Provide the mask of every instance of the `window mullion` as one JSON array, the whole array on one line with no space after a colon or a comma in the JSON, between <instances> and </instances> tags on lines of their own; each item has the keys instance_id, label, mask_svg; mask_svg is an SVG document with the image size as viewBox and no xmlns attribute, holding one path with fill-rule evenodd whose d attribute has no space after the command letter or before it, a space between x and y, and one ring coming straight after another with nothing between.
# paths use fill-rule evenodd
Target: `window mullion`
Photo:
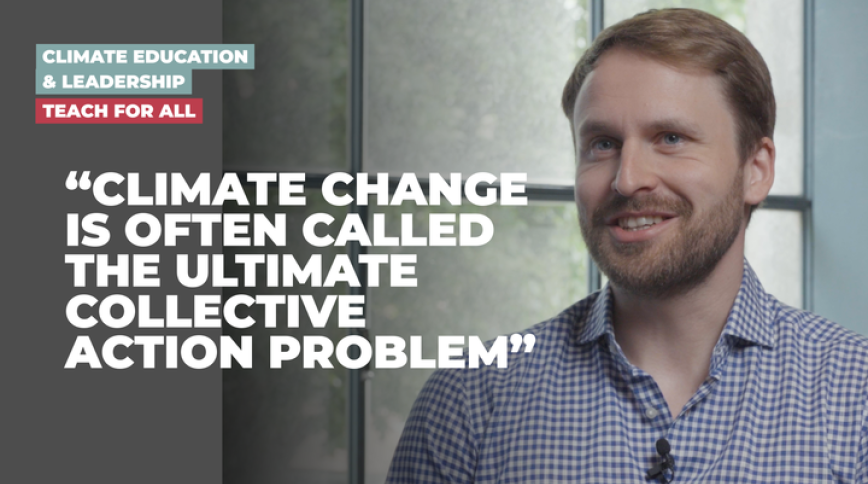
<instances>
[{"instance_id":1,"label":"window mullion","mask_svg":"<svg viewBox=\"0 0 868 484\"><path fill-rule=\"evenodd\" d=\"M803 307L807 310L813 310L813 231L812 216L813 186L813 172L814 98L813 92L814 84L814 17L815 9L814 0L804 0L803 7L803 141L803 191L804 197L808 202L808 207L803 210Z\"/></svg>"},{"instance_id":2,"label":"window mullion","mask_svg":"<svg viewBox=\"0 0 868 484\"><path fill-rule=\"evenodd\" d=\"M362 0L351 0L350 55L351 61L350 84L350 153L350 171L354 179L363 169L362 163L363 65L363 48L364 4ZM348 434L349 484L365 484L365 381L366 369L349 369L348 422ZM367 290L364 268L359 264L359 256L366 250L356 241L352 241L348 249L355 272L360 275L361 287L351 287L351 295L365 295ZM359 206L355 199L350 207L350 212L359 214L364 223L367 224L367 206ZM367 331L354 329L350 332L367 337ZM368 313L367 303L363 307L364 316ZM360 348L353 346L351 351L358 352ZM349 354L350 358L356 358L359 354Z\"/></svg>"}]
</instances>

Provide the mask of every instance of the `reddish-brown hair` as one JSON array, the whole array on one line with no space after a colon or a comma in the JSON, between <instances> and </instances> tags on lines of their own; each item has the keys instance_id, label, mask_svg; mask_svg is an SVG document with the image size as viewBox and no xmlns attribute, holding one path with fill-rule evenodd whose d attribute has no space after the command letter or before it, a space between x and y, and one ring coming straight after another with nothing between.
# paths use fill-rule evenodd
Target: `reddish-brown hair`
<instances>
[{"instance_id":1,"label":"reddish-brown hair","mask_svg":"<svg viewBox=\"0 0 868 484\"><path fill-rule=\"evenodd\" d=\"M623 48L677 68L699 69L714 73L719 78L735 119L739 155L744 161L757 149L763 137L773 138L776 107L769 71L759 52L743 34L722 20L708 13L691 9L665 9L648 11L604 29L582 56L565 86L562 98L563 111L572 125L576 99L585 79L595 67L604 53L614 47Z\"/></svg>"}]
</instances>

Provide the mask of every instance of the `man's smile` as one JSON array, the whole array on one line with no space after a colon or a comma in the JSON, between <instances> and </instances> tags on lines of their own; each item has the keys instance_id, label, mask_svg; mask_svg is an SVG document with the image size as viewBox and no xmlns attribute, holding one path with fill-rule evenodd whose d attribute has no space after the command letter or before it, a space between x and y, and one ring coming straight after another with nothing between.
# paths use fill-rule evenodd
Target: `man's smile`
<instances>
[{"instance_id":1,"label":"man's smile","mask_svg":"<svg viewBox=\"0 0 868 484\"><path fill-rule=\"evenodd\" d=\"M621 212L613 216L606 219L606 224L609 228L609 232L617 242L626 243L639 242L651 239L666 229L677 216L670 212L648 211L640 212Z\"/></svg>"}]
</instances>

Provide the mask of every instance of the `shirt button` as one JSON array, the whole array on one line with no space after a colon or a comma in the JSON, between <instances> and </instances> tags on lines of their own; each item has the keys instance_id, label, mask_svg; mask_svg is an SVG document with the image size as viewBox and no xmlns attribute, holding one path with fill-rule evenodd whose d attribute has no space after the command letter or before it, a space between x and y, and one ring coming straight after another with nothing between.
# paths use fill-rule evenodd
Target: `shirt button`
<instances>
[{"instance_id":1,"label":"shirt button","mask_svg":"<svg viewBox=\"0 0 868 484\"><path fill-rule=\"evenodd\" d=\"M650 407L646 409L645 413L646 417L650 419L654 419L660 413L655 409L656 408Z\"/></svg>"}]
</instances>

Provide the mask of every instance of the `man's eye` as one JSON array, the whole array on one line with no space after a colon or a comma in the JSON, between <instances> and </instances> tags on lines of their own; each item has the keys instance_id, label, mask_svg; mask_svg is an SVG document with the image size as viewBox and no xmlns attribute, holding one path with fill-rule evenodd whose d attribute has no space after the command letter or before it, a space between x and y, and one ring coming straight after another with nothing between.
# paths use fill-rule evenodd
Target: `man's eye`
<instances>
[{"instance_id":1,"label":"man's eye","mask_svg":"<svg viewBox=\"0 0 868 484\"><path fill-rule=\"evenodd\" d=\"M683 140L681 136L678 135L673 133L669 133L669 134L664 135L663 139L664 143L671 145L677 144L681 142Z\"/></svg>"},{"instance_id":2,"label":"man's eye","mask_svg":"<svg viewBox=\"0 0 868 484\"><path fill-rule=\"evenodd\" d=\"M597 140L592 143L592 149L607 151L615 148L615 145L613 141L608 139L600 139L602 140Z\"/></svg>"}]
</instances>

